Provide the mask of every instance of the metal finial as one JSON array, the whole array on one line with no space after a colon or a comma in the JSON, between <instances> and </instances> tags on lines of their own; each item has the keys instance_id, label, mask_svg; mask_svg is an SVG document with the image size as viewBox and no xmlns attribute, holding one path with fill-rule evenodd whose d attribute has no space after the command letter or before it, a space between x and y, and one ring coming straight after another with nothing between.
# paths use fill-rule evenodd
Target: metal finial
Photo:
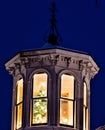
<instances>
[{"instance_id":1,"label":"metal finial","mask_svg":"<svg viewBox=\"0 0 105 130\"><path fill-rule=\"evenodd\" d=\"M51 14L50 27L50 31L48 35L46 40L44 40L50 44L55 45L59 45L59 44L62 40L60 35L57 29L56 24L57 22L56 17L56 13L57 11L55 2L53 1L51 5L50 12L51 10Z\"/></svg>"}]
</instances>

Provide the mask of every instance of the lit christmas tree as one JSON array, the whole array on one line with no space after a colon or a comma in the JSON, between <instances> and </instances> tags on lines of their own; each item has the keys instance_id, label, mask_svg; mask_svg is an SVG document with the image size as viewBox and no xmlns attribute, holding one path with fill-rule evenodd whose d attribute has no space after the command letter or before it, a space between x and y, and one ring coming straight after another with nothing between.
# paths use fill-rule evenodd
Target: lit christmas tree
<instances>
[{"instance_id":1,"label":"lit christmas tree","mask_svg":"<svg viewBox=\"0 0 105 130\"><path fill-rule=\"evenodd\" d=\"M33 103L33 122L37 124L38 123L46 123L47 121L47 100L44 98L40 99L35 99ZM41 90L40 90L38 95L36 96L43 97L44 97L44 92Z\"/></svg>"}]
</instances>

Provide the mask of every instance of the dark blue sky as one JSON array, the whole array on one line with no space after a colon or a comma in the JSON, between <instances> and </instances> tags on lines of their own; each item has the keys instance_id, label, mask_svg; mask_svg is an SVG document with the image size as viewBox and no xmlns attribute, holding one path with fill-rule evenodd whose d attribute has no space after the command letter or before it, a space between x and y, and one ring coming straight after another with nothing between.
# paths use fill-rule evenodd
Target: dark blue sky
<instances>
[{"instance_id":1,"label":"dark blue sky","mask_svg":"<svg viewBox=\"0 0 105 130\"><path fill-rule=\"evenodd\" d=\"M62 37L63 41L64 42L60 45L66 48L77 50L89 53L94 59L100 68L99 72L94 78L91 82L91 130L95 130L99 126L105 124L105 67L105 28L105 0L99 0L99 4L96 8L96 0L55 0L57 4L58 10L57 16L58 22L58 29ZM51 0L31 0L27 1L23 0L18 0L14 1L4 1L0 2L0 46L1 44L0 51L0 101L1 99L0 108L0 124L1 130L10 130L11 120L11 113L12 91L12 78L5 69L4 64L18 52L24 50L38 48L42 47L46 43L42 40L47 33L46 33L49 28L50 13L48 9L50 6Z\"/></svg>"}]
</instances>

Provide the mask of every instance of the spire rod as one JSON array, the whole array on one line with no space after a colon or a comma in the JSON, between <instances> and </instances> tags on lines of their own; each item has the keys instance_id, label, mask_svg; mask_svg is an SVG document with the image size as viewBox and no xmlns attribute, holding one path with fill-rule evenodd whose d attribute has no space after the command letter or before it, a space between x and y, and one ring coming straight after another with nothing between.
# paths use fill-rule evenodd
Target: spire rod
<instances>
[{"instance_id":1,"label":"spire rod","mask_svg":"<svg viewBox=\"0 0 105 130\"><path fill-rule=\"evenodd\" d=\"M52 2L52 8L50 8L51 12L52 12L51 25L51 34L54 35L54 31L56 24L56 16L55 18L56 13L56 9L55 2Z\"/></svg>"},{"instance_id":2,"label":"spire rod","mask_svg":"<svg viewBox=\"0 0 105 130\"><path fill-rule=\"evenodd\" d=\"M56 24L57 22L56 17L56 13L57 11L55 2L53 1L51 5L51 8L49 8L51 12L50 26L50 31L48 35L46 40L44 40L50 44L55 45L59 45L59 44L62 40L60 35L57 29Z\"/></svg>"}]
</instances>

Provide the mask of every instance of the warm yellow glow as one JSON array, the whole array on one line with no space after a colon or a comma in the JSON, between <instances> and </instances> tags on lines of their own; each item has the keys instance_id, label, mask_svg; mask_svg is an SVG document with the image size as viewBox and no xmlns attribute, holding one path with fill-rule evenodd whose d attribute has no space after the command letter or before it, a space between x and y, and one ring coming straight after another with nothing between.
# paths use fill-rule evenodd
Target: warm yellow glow
<instances>
[{"instance_id":1,"label":"warm yellow glow","mask_svg":"<svg viewBox=\"0 0 105 130\"><path fill-rule=\"evenodd\" d=\"M19 104L17 108L17 128L18 130L21 126L22 128L22 104Z\"/></svg>"},{"instance_id":2,"label":"warm yellow glow","mask_svg":"<svg viewBox=\"0 0 105 130\"><path fill-rule=\"evenodd\" d=\"M87 110L84 106L83 113L84 111L83 118L83 130L88 130L88 108Z\"/></svg>"},{"instance_id":3,"label":"warm yellow glow","mask_svg":"<svg viewBox=\"0 0 105 130\"><path fill-rule=\"evenodd\" d=\"M88 108L86 111L86 130L88 130Z\"/></svg>"},{"instance_id":4,"label":"warm yellow glow","mask_svg":"<svg viewBox=\"0 0 105 130\"><path fill-rule=\"evenodd\" d=\"M33 100L33 124L43 123L47 123L47 100L45 99L36 99L38 100Z\"/></svg>"},{"instance_id":5,"label":"warm yellow glow","mask_svg":"<svg viewBox=\"0 0 105 130\"><path fill-rule=\"evenodd\" d=\"M88 108L87 101L88 103L87 92L87 87L85 81L84 84L84 100L83 104L84 102L83 113L83 130L88 130Z\"/></svg>"},{"instance_id":6,"label":"warm yellow glow","mask_svg":"<svg viewBox=\"0 0 105 130\"><path fill-rule=\"evenodd\" d=\"M74 99L74 77L70 75L63 74L61 77L61 97L69 98L70 99Z\"/></svg>"},{"instance_id":7,"label":"warm yellow glow","mask_svg":"<svg viewBox=\"0 0 105 130\"><path fill-rule=\"evenodd\" d=\"M33 98L38 97L46 97L47 95L47 74L45 73L41 73L39 74L35 74L33 77Z\"/></svg>"},{"instance_id":8,"label":"warm yellow glow","mask_svg":"<svg viewBox=\"0 0 105 130\"><path fill-rule=\"evenodd\" d=\"M23 98L23 79L21 79L17 81L17 104L21 102L22 102Z\"/></svg>"},{"instance_id":9,"label":"warm yellow glow","mask_svg":"<svg viewBox=\"0 0 105 130\"><path fill-rule=\"evenodd\" d=\"M43 123L47 123L47 85L48 75L45 73L38 73L40 74L35 74L33 77L33 106L32 110L33 108L32 112L33 110L32 117L32 124L36 124L40 123L38 124Z\"/></svg>"},{"instance_id":10,"label":"warm yellow glow","mask_svg":"<svg viewBox=\"0 0 105 130\"><path fill-rule=\"evenodd\" d=\"M86 83L84 81L84 105L87 106L87 92Z\"/></svg>"},{"instance_id":11,"label":"warm yellow glow","mask_svg":"<svg viewBox=\"0 0 105 130\"><path fill-rule=\"evenodd\" d=\"M61 99L60 104L60 123L62 124L69 125L73 125L73 102L72 101L68 101L63 99Z\"/></svg>"},{"instance_id":12,"label":"warm yellow glow","mask_svg":"<svg viewBox=\"0 0 105 130\"><path fill-rule=\"evenodd\" d=\"M74 105L73 107L74 93L74 76L65 74L64 73L61 77L61 92L60 107L60 123L62 124L69 125L73 126L74 120L75 119L73 114L73 109L75 109ZM75 112L76 112L76 110L74 110ZM74 113L74 115L75 114L77 113Z\"/></svg>"},{"instance_id":13,"label":"warm yellow glow","mask_svg":"<svg viewBox=\"0 0 105 130\"><path fill-rule=\"evenodd\" d=\"M86 130L86 113L85 108L84 106L83 113L83 130Z\"/></svg>"},{"instance_id":14,"label":"warm yellow glow","mask_svg":"<svg viewBox=\"0 0 105 130\"><path fill-rule=\"evenodd\" d=\"M16 128L18 129L22 127L22 109L23 95L23 79L21 79L17 81L17 94L16 107L15 111L16 110L15 112L17 113L15 113L16 117Z\"/></svg>"}]
</instances>

